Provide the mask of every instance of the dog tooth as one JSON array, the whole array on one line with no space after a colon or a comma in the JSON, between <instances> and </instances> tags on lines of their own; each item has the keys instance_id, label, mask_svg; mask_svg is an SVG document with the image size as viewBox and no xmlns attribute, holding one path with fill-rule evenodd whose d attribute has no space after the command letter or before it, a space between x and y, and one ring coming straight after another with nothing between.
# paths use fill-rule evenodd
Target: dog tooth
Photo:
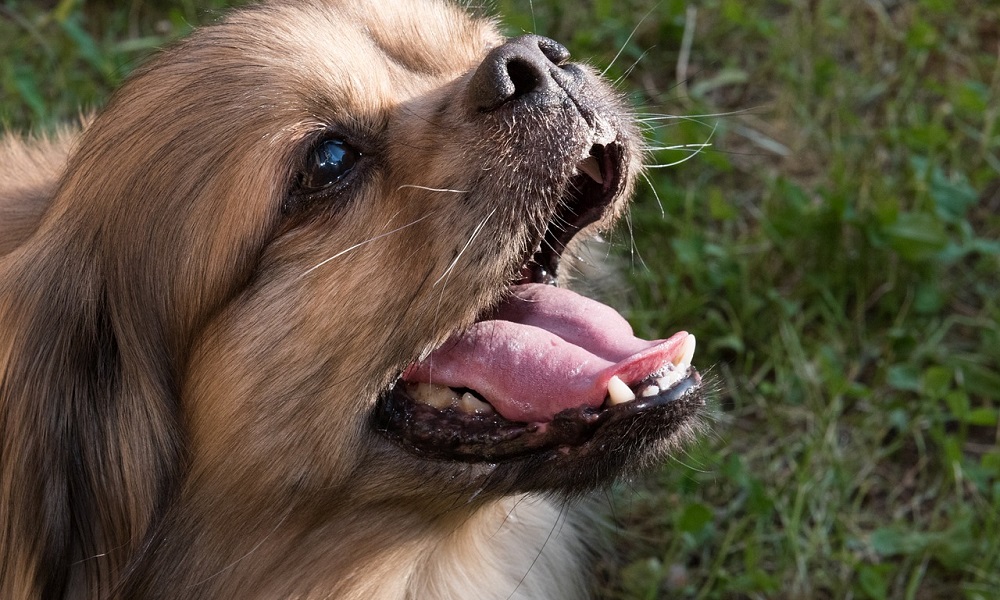
<instances>
[{"instance_id":1,"label":"dog tooth","mask_svg":"<svg viewBox=\"0 0 1000 600\"><path fill-rule=\"evenodd\" d=\"M618 376L612 376L608 382L609 405L615 405L629 402L637 398L632 391Z\"/></svg>"},{"instance_id":2,"label":"dog tooth","mask_svg":"<svg viewBox=\"0 0 1000 600\"><path fill-rule=\"evenodd\" d=\"M691 364L694 354L696 346L696 341L695 336L689 334L682 343L680 352L674 358L673 363L679 367L685 367Z\"/></svg>"},{"instance_id":3,"label":"dog tooth","mask_svg":"<svg viewBox=\"0 0 1000 600\"><path fill-rule=\"evenodd\" d=\"M455 405L459 400L459 395L447 386L437 385L423 382L421 383L407 383L407 391L412 398L417 401L431 406L440 410Z\"/></svg>"},{"instance_id":4,"label":"dog tooth","mask_svg":"<svg viewBox=\"0 0 1000 600\"><path fill-rule=\"evenodd\" d=\"M578 170L586 174L599 184L603 184L603 177L601 173L600 167L596 158L591 155L577 164Z\"/></svg>"},{"instance_id":5,"label":"dog tooth","mask_svg":"<svg viewBox=\"0 0 1000 600\"><path fill-rule=\"evenodd\" d=\"M428 384L424 383L416 383L406 382L406 392L412 399L420 403L427 404L428 396L430 396L430 391L428 388Z\"/></svg>"},{"instance_id":6,"label":"dog tooth","mask_svg":"<svg viewBox=\"0 0 1000 600\"><path fill-rule=\"evenodd\" d=\"M470 414L488 415L493 414L494 410L491 405L479 399L471 393L465 392L458 401L458 408L463 412Z\"/></svg>"},{"instance_id":7,"label":"dog tooth","mask_svg":"<svg viewBox=\"0 0 1000 600\"><path fill-rule=\"evenodd\" d=\"M661 392L657 385L649 385L642 390L640 394L641 397L652 397L657 395Z\"/></svg>"},{"instance_id":8,"label":"dog tooth","mask_svg":"<svg viewBox=\"0 0 1000 600\"><path fill-rule=\"evenodd\" d=\"M677 370L668 372L664 375L656 380L656 384L662 392L663 391L668 390L682 380L686 374L686 371Z\"/></svg>"}]
</instances>

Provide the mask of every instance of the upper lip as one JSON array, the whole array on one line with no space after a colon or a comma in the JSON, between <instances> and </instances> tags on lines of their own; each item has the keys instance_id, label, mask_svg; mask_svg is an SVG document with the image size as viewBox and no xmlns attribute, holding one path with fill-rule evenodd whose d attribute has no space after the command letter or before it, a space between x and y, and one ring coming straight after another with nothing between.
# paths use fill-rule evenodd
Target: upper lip
<instances>
[{"instance_id":1,"label":"upper lip","mask_svg":"<svg viewBox=\"0 0 1000 600\"><path fill-rule=\"evenodd\" d=\"M570 240L584 228L601 219L612 204L622 185L624 152L622 145L616 141L608 144L593 144L590 148L588 155L577 163L574 175L567 181L565 190L549 221L547 229L540 235L536 244L524 263L519 283L555 283L560 258Z\"/></svg>"}]
</instances>

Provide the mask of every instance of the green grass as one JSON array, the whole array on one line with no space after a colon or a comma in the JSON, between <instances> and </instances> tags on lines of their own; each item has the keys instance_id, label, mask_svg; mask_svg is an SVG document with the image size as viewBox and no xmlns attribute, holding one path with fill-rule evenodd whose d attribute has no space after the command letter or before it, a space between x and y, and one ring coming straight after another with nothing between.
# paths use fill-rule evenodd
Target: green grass
<instances>
[{"instance_id":1,"label":"green grass","mask_svg":"<svg viewBox=\"0 0 1000 600\"><path fill-rule=\"evenodd\" d=\"M947 0L840 2L705 0L689 12L681 0L497 1L511 32L534 31L561 39L577 56L606 67L621 50L608 72L633 97L654 147L711 143L692 157L692 147L654 152L652 162L684 164L652 170L641 186L630 226L614 235L634 287L632 321L647 336L685 328L700 338L697 361L715 382L717 412L708 437L649 478L623 487L614 497L622 560L605 565L608 598L995 598L1000 596L1000 88L1000 6L990 2ZM130 67L163 40L211 18L223 3L134 1L123 8L67 2L48 7L4 0L0 22L0 123L13 128L44 128L76 114L78 105L97 105Z\"/></svg>"}]
</instances>

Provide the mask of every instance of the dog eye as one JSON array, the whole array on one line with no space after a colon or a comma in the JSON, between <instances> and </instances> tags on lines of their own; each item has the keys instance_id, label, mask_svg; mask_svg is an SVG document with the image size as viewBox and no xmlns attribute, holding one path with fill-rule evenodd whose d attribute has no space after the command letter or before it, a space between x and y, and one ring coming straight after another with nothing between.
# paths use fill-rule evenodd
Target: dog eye
<instances>
[{"instance_id":1,"label":"dog eye","mask_svg":"<svg viewBox=\"0 0 1000 600\"><path fill-rule=\"evenodd\" d=\"M335 184L342 180L352 169L362 154L342 140L336 139L329 139L319 143L311 153L301 179L301 188L306 191L318 191Z\"/></svg>"}]
</instances>

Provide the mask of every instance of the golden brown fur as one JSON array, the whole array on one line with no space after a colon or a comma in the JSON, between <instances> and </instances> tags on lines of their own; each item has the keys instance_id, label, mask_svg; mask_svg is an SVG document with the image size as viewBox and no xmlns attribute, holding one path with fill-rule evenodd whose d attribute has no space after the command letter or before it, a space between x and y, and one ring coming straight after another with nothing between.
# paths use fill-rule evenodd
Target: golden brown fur
<instances>
[{"instance_id":1,"label":"golden brown fur","mask_svg":"<svg viewBox=\"0 0 1000 600\"><path fill-rule=\"evenodd\" d=\"M560 518L563 504L520 493L531 486L479 484L494 466L428 460L407 454L371 430L371 406L405 367L497 301L548 214L534 173L562 169L545 161L558 135L479 126L462 104L471 74L489 49L503 42L492 23L436 0L275 2L238 13L174 46L133 76L85 130L50 140L0 141L0 598L582 598L587 558L577 525ZM288 195L310 139L331 126L348 131L364 145L365 169L349 192L317 203ZM639 159L631 156L623 194L604 220L619 212ZM614 95L597 86L597 101L620 107Z\"/></svg>"}]
</instances>

